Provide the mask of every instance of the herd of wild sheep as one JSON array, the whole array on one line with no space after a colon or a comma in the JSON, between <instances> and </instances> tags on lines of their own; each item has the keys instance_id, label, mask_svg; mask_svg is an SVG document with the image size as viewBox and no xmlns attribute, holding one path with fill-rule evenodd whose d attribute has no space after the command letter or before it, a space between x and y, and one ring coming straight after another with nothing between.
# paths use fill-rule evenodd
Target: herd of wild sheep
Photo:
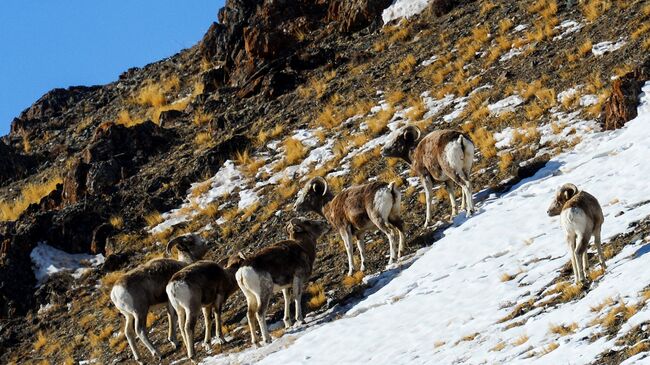
<instances>
[{"instance_id":1,"label":"herd of wild sheep","mask_svg":"<svg viewBox=\"0 0 650 365\"><path fill-rule=\"evenodd\" d=\"M124 332L135 359L142 361L135 342L136 335L156 358L162 357L147 337L146 320L149 309L155 305L166 304L169 323L168 340L177 348L175 321L178 325L189 358L194 360L194 328L200 309L205 322L204 346L209 346L212 336L212 315L214 315L219 344L224 342L221 323L222 307L238 286L247 300L247 316L252 343L257 346L256 322L264 344L271 342L265 318L267 308L274 293L282 291L284 299L284 323L287 328L291 327L290 304L294 300L296 325L303 323L302 294L312 272L318 239L332 228L338 231L346 248L349 276L354 272L352 238L356 241L360 257L360 271L365 270L364 246L361 237L366 230L378 229L388 237L390 254L389 265L400 259L404 248L403 222L400 216L400 191L393 183L373 182L347 188L337 194L330 190L325 179L317 177L308 181L298 195L293 209L298 213L316 212L327 221L291 218L286 225L287 239L268 246L251 255L238 254L228 258L225 264L202 259L209 249L201 237L191 234L177 237L169 241L166 248L168 255L175 246L178 253L177 260L164 258L152 260L123 275L112 288L111 299L126 320ZM426 196L426 213L425 228L431 224L433 181L444 182L451 204L451 218L457 214L453 183L462 189L461 207L469 217L474 211L470 174L474 153L474 145L468 137L460 132L451 130L434 131L421 138L421 132L417 127L408 126L395 131L382 150L382 156L404 159L420 177ZM565 184L559 188L547 213L551 216L560 215L569 248L576 283L585 283L588 271L587 249L590 238L594 236L600 263L605 270L600 235L604 215L596 198L572 184Z\"/></svg>"}]
</instances>

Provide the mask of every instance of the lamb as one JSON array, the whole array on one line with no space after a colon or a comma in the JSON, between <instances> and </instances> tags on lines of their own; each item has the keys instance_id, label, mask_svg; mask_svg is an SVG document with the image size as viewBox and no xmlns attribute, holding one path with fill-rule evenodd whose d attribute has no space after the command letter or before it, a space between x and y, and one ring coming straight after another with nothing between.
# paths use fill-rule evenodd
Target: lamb
<instances>
[{"instance_id":1,"label":"lamb","mask_svg":"<svg viewBox=\"0 0 650 365\"><path fill-rule=\"evenodd\" d=\"M308 181L300 192L294 205L294 210L300 213L312 211L322 216L338 231L344 242L348 260L348 275L352 275L354 271L352 238L354 237L360 254L360 270L365 271L364 247L360 238L365 231L375 227L387 235L389 241L390 253L389 265L393 264L395 257L395 242L399 240L398 259L401 258L404 246L403 222L400 216L400 205L401 197L399 189L393 183L373 182L348 188L344 190L335 196L329 191L327 182L321 177L315 177Z\"/></svg>"},{"instance_id":2,"label":"lamb","mask_svg":"<svg viewBox=\"0 0 650 365\"><path fill-rule=\"evenodd\" d=\"M586 282L588 271L587 249L592 235L593 235L601 267L605 270L606 266L601 244L601 229L604 219L601 207L597 199L586 191L579 191L576 185L568 183L561 186L557 191L554 199L547 212L550 217L560 215L561 224L566 234L566 238L570 249L572 267L576 284Z\"/></svg>"},{"instance_id":3,"label":"lamb","mask_svg":"<svg viewBox=\"0 0 650 365\"><path fill-rule=\"evenodd\" d=\"M202 310L205 324L204 346L208 348L210 344L212 323L210 315L214 314L216 325L216 331L220 345L225 343L222 331L222 321L221 317L223 305L231 294L237 289L235 274L242 259L236 256L230 258L224 270L217 262L205 260L196 262L185 267L173 275L166 287L166 292L170 302L176 313L181 336L186 347L188 359L194 359L194 328L199 307Z\"/></svg>"},{"instance_id":4,"label":"lamb","mask_svg":"<svg viewBox=\"0 0 650 365\"><path fill-rule=\"evenodd\" d=\"M258 341L255 325L256 319L259 326L264 344L270 343L271 339L267 327L265 317L269 301L274 293L281 290L284 298L284 323L286 328L291 327L290 310L290 303L293 295L296 311L295 316L296 324L301 324L303 320L301 301L304 286L311 275L316 254L316 244L318 239L330 229L325 221L315 221L302 218L292 218L286 227L290 239L281 241L262 249L248 258L241 254L243 260L240 267L235 276L239 287L246 297L247 303L247 316L251 337L252 344L257 345Z\"/></svg>"},{"instance_id":5,"label":"lamb","mask_svg":"<svg viewBox=\"0 0 650 365\"><path fill-rule=\"evenodd\" d=\"M462 191L461 210L465 210L468 217L472 215L475 210L472 197L472 187L470 176L474 153L474 144L467 136L460 132L452 130L440 130L434 131L420 139L421 133L420 129L415 126L407 126L398 130L382 149L382 156L387 157L401 158L411 165L412 170L419 176L424 187L426 202L426 216L424 227L428 227L432 221L432 209L433 187L434 181L444 182L451 204L451 220L457 214L456 203L454 195L454 183L460 186Z\"/></svg>"},{"instance_id":6,"label":"lamb","mask_svg":"<svg viewBox=\"0 0 650 365\"><path fill-rule=\"evenodd\" d=\"M193 235L183 235L169 241L165 250L169 255L173 247L177 247L178 253L178 260L164 258L152 260L126 273L116 281L111 291L110 297L113 303L124 316L126 321L124 331L135 360L141 363L141 357L136 347L135 338L135 333L155 358L161 359L161 355L154 347L147 336L146 319L150 307L167 303L167 309L169 325L168 332L168 339L176 349L177 345L175 329L175 312L168 302L165 288L169 280L175 273L191 263L202 258L208 250L207 246L199 236Z\"/></svg>"}]
</instances>

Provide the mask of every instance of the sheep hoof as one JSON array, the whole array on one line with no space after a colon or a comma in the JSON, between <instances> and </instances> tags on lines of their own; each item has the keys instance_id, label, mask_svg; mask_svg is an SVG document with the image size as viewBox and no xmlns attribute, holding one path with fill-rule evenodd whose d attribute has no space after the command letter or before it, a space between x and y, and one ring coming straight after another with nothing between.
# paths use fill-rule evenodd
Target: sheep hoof
<instances>
[{"instance_id":1,"label":"sheep hoof","mask_svg":"<svg viewBox=\"0 0 650 365\"><path fill-rule=\"evenodd\" d=\"M285 329L289 329L292 325L292 324L291 320L284 320Z\"/></svg>"},{"instance_id":2,"label":"sheep hoof","mask_svg":"<svg viewBox=\"0 0 650 365\"><path fill-rule=\"evenodd\" d=\"M295 328L297 328L303 325L304 325L304 320L300 319L302 320L297 320L293 326Z\"/></svg>"},{"instance_id":3,"label":"sheep hoof","mask_svg":"<svg viewBox=\"0 0 650 365\"><path fill-rule=\"evenodd\" d=\"M211 346L209 342L203 342L202 345L205 351L207 351L209 354L211 351Z\"/></svg>"},{"instance_id":4,"label":"sheep hoof","mask_svg":"<svg viewBox=\"0 0 650 365\"><path fill-rule=\"evenodd\" d=\"M363 263L360 268L360 271L363 272L365 271L365 266Z\"/></svg>"},{"instance_id":5,"label":"sheep hoof","mask_svg":"<svg viewBox=\"0 0 650 365\"><path fill-rule=\"evenodd\" d=\"M214 340L214 344L215 343L218 345L223 345L227 343L226 339L224 338L219 337Z\"/></svg>"}]
</instances>

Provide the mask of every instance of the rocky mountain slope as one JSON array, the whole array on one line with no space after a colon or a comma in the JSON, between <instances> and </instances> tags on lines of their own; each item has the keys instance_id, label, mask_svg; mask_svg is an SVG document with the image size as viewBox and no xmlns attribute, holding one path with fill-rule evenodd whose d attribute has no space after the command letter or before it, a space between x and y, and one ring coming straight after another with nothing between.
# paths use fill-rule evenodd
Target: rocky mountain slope
<instances>
[{"instance_id":1,"label":"rocky mountain slope","mask_svg":"<svg viewBox=\"0 0 650 365\"><path fill-rule=\"evenodd\" d=\"M168 238L188 232L201 232L212 246L209 258L221 259L239 250L251 251L283 237L282 224L293 214L290 207L299 186L310 176L325 176L335 190L376 177L401 185L410 251L433 244L444 232L449 208L443 188L437 191L436 217L441 221L436 230L422 229L422 192L403 163L378 158L379 148L392 130L411 122L428 131L445 126L466 131L478 145L473 179L479 201L531 176L554 156L573 147L599 130L619 128L636 116L641 85L650 78L649 5L643 1L532 2L440 0L278 1L232 0L219 12L219 18L196 46L141 69L130 69L109 85L51 90L12 122L11 133L0 141L0 362L131 361L121 328L123 323L106 295L118 274L161 254ZM332 234L319 249L309 304L316 313L358 302L372 282L344 276L345 261L339 238ZM226 316L232 342L213 351L237 351L247 346L241 296L228 303ZM150 316L151 336L170 362L183 357L164 341L165 316L159 310ZM368 274L383 270L387 248L382 236L368 235ZM280 319L279 304L273 305L272 320Z\"/></svg>"}]
</instances>

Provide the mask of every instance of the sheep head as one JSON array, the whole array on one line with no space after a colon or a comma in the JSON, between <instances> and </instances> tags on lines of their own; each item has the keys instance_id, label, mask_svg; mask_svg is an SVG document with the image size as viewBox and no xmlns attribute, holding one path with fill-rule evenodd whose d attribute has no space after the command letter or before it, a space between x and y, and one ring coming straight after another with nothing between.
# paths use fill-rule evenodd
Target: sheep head
<instances>
[{"instance_id":1,"label":"sheep head","mask_svg":"<svg viewBox=\"0 0 650 365\"><path fill-rule=\"evenodd\" d=\"M331 195L328 191L328 185L324 178L320 177L314 177L308 181L301 191L299 192L295 203L294 204L294 210L299 213L305 213L312 211L322 215L322 207L331 199Z\"/></svg>"},{"instance_id":2,"label":"sheep head","mask_svg":"<svg viewBox=\"0 0 650 365\"><path fill-rule=\"evenodd\" d=\"M563 208L567 201L568 201L579 192L579 191L576 185L568 183L561 186L556 192L555 197L547 211L547 214L552 217L560 214Z\"/></svg>"},{"instance_id":3,"label":"sheep head","mask_svg":"<svg viewBox=\"0 0 650 365\"><path fill-rule=\"evenodd\" d=\"M420 139L421 133L420 129L415 126L406 126L395 132L384 146L381 152L384 157L400 158L406 161L410 164L411 163L410 156L410 151L416 147Z\"/></svg>"}]
</instances>

